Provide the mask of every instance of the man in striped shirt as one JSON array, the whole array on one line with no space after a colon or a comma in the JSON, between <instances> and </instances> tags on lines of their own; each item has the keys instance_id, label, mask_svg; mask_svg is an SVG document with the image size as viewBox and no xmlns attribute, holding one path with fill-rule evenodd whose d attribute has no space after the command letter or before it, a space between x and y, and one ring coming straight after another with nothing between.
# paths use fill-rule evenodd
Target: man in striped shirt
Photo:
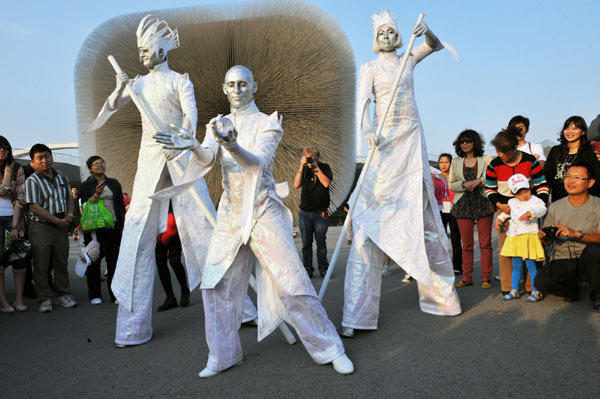
<instances>
[{"instance_id":1,"label":"man in striped shirt","mask_svg":"<svg viewBox=\"0 0 600 399\"><path fill-rule=\"evenodd\" d=\"M30 222L28 229L28 233L32 246L34 277L38 298L41 302L39 312L52 312L52 291L49 286L47 273L48 265L51 259L54 267L54 284L56 292L55 304L68 308L76 306L76 302L70 293L69 278L67 268L69 249L69 243L68 230L73 217L74 202L70 192L71 188L67 178L52 168L53 162L51 150L43 144L36 144L30 149L31 165L36 171L25 181L25 200L28 205Z\"/></svg>"}]
</instances>

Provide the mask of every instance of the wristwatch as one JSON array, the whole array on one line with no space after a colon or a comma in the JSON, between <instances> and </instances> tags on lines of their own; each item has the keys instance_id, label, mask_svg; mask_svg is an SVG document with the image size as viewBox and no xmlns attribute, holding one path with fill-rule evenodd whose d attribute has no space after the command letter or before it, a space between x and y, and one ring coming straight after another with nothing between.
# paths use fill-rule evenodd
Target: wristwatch
<instances>
[{"instance_id":1,"label":"wristwatch","mask_svg":"<svg viewBox=\"0 0 600 399\"><path fill-rule=\"evenodd\" d=\"M579 235L578 240L580 240L580 241L584 238L585 234L584 232L580 230L580 232L579 230L580 236Z\"/></svg>"}]
</instances>

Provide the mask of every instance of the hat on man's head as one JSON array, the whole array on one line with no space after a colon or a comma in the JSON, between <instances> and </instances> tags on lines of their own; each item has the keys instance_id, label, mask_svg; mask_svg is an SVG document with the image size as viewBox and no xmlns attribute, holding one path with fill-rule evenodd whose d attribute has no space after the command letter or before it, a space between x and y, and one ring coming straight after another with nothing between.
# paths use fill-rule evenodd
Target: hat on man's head
<instances>
[{"instance_id":1,"label":"hat on man's head","mask_svg":"<svg viewBox=\"0 0 600 399\"><path fill-rule=\"evenodd\" d=\"M527 177L521 174L515 174L508 179L508 186L512 194L516 194L519 190L525 188L530 189L530 186L529 181Z\"/></svg>"}]
</instances>

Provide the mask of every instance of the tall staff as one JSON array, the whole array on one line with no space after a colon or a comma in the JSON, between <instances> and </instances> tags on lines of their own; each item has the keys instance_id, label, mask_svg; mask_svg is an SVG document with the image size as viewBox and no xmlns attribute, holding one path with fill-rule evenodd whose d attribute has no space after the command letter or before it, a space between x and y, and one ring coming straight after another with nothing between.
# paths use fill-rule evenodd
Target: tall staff
<instances>
[{"instance_id":1,"label":"tall staff","mask_svg":"<svg viewBox=\"0 0 600 399\"><path fill-rule=\"evenodd\" d=\"M370 150L356 187L352 202L349 204L350 208L345 220L342 230L340 234L326 274L319 292L319 299L322 301L326 291L342 245L345 236L352 219L352 215L362 189L366 175L373 157L376 147L370 148ZM383 128L385 120L393 102L411 51L417 36L413 33L410 39L402 60L400 68L393 85L392 95L386 106L383 116L379 121L375 136L378 140ZM422 23L424 17L424 13L420 13L416 24Z\"/></svg>"}]
</instances>

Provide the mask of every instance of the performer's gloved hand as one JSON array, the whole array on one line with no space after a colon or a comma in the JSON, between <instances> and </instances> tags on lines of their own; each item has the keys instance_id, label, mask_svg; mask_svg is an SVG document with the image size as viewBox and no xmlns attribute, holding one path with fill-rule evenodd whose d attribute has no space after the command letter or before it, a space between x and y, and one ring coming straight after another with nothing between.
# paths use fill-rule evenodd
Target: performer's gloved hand
<instances>
[{"instance_id":1,"label":"performer's gloved hand","mask_svg":"<svg viewBox=\"0 0 600 399\"><path fill-rule=\"evenodd\" d=\"M246 170L257 171L260 165L260 159L254 154L241 147L237 141L238 133L233 124L228 118L222 118L218 117L212 119L209 124L216 141L226 149L237 162L241 166Z\"/></svg>"},{"instance_id":2,"label":"performer's gloved hand","mask_svg":"<svg viewBox=\"0 0 600 399\"><path fill-rule=\"evenodd\" d=\"M230 119L218 116L212 119L209 123L211 129L216 141L220 144L227 146L227 144L232 144L237 142L238 133Z\"/></svg>"},{"instance_id":3,"label":"performer's gloved hand","mask_svg":"<svg viewBox=\"0 0 600 399\"><path fill-rule=\"evenodd\" d=\"M379 142L378 138L374 133L370 133L365 136L365 139L368 145L369 149L376 148Z\"/></svg>"},{"instance_id":4,"label":"performer's gloved hand","mask_svg":"<svg viewBox=\"0 0 600 399\"><path fill-rule=\"evenodd\" d=\"M213 159L213 153L209 150L201 146L194 136L194 134L183 127L172 124L169 125L175 132L157 132L152 136L155 141L163 145L163 152L171 150L192 150L201 164L208 165L212 163ZM174 157L169 158L166 153L165 155L169 161Z\"/></svg>"},{"instance_id":5,"label":"performer's gloved hand","mask_svg":"<svg viewBox=\"0 0 600 399\"><path fill-rule=\"evenodd\" d=\"M125 88L128 82L129 82L129 78L127 74L123 72L121 73L116 74L116 88L117 90L122 92Z\"/></svg>"},{"instance_id":6,"label":"performer's gloved hand","mask_svg":"<svg viewBox=\"0 0 600 399\"><path fill-rule=\"evenodd\" d=\"M170 127L176 132L157 132L152 137L157 143L163 144L163 148L169 150L183 150L194 149L200 145L194 136L193 133L182 127L170 124Z\"/></svg>"},{"instance_id":7,"label":"performer's gloved hand","mask_svg":"<svg viewBox=\"0 0 600 399\"><path fill-rule=\"evenodd\" d=\"M418 37L419 37L427 33L429 29L425 22L420 22L414 26L412 31L415 36Z\"/></svg>"}]
</instances>

